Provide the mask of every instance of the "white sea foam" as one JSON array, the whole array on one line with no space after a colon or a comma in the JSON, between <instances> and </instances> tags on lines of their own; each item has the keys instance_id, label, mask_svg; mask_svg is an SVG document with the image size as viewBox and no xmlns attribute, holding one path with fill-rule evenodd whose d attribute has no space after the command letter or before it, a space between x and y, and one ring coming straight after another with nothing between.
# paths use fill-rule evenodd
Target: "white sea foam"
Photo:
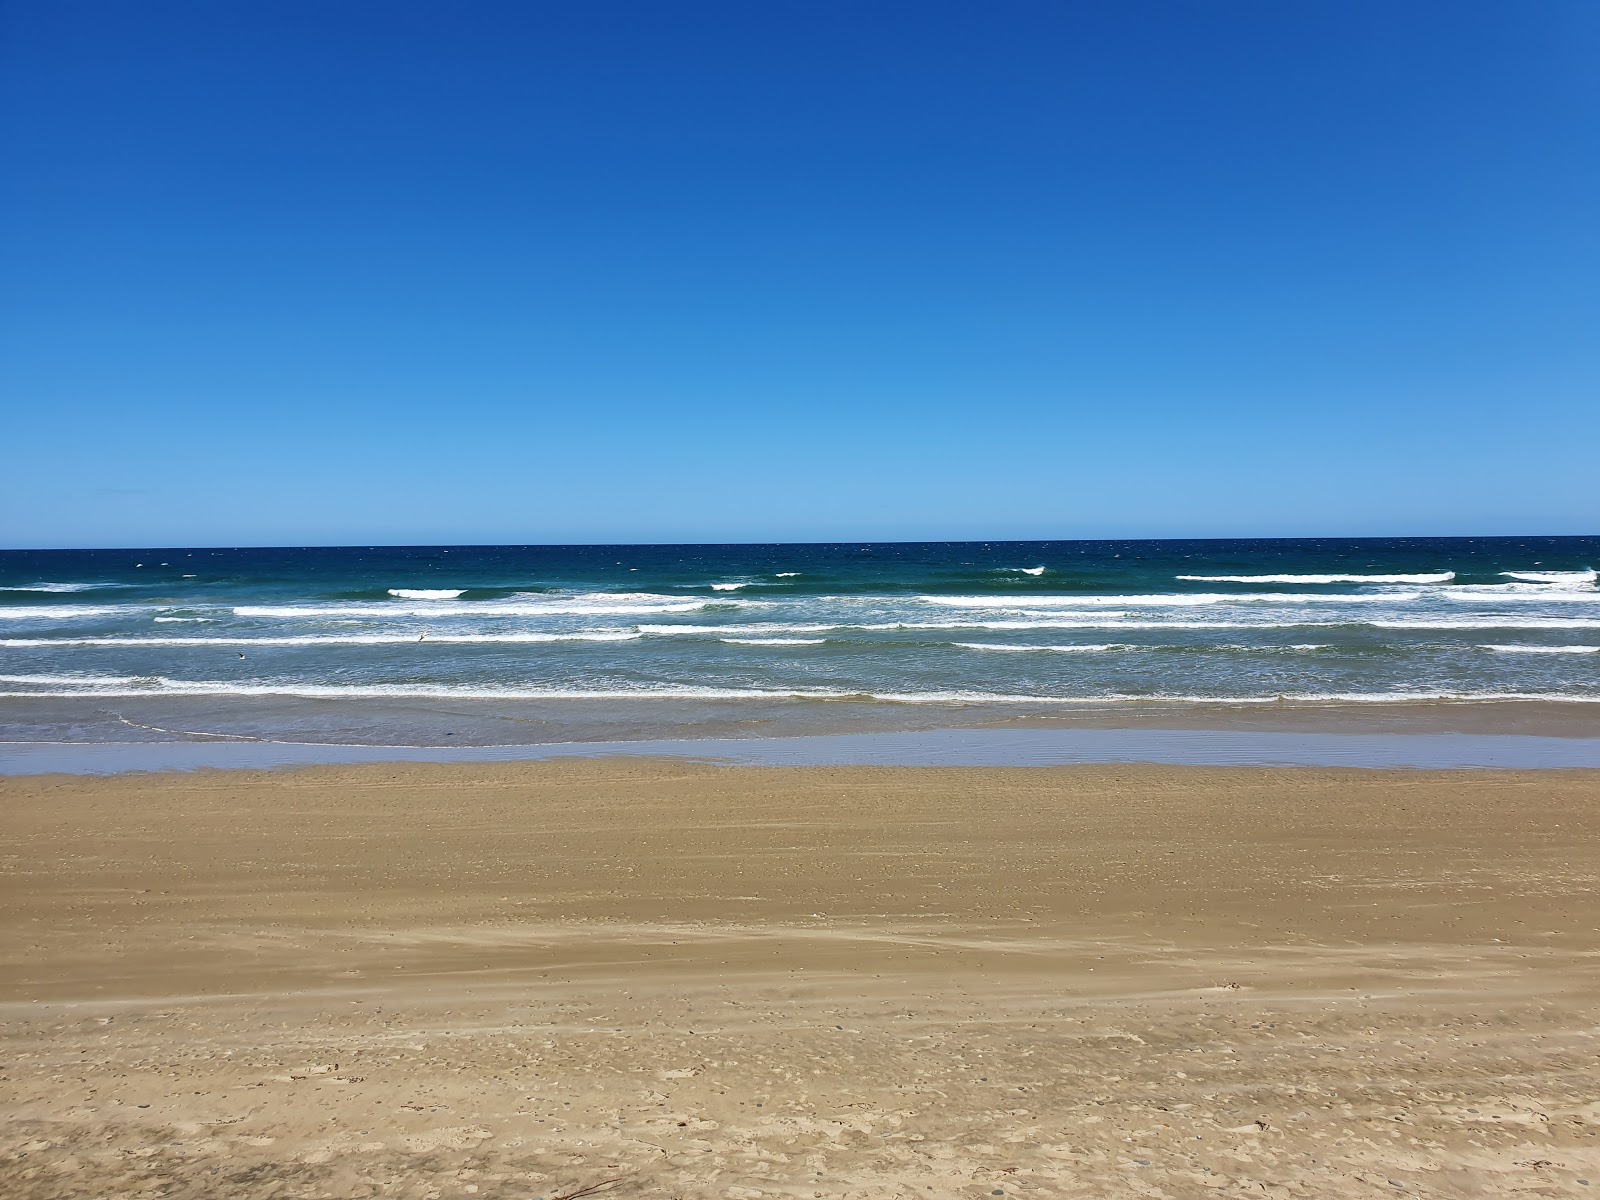
<instances>
[{"instance_id":1,"label":"white sea foam","mask_svg":"<svg viewBox=\"0 0 1600 1200\"><path fill-rule=\"evenodd\" d=\"M1182 645L1155 645L1120 643L1068 645L1033 644L1009 644L954 642L954 646L971 650L1009 652L1042 652L1065 653L1096 652L1185 651L1199 653L1222 651L1247 653L1298 652L1316 651L1329 648L1326 644L1260 645L1231 644L1219 645L1198 644Z\"/></svg>"},{"instance_id":2,"label":"white sea foam","mask_svg":"<svg viewBox=\"0 0 1600 1200\"><path fill-rule=\"evenodd\" d=\"M22 620L67 621L119 614L129 611L125 606L58 605L54 606L0 606L0 619Z\"/></svg>"},{"instance_id":3,"label":"white sea foam","mask_svg":"<svg viewBox=\"0 0 1600 1200\"><path fill-rule=\"evenodd\" d=\"M1563 584L1567 585L1596 583L1598 573L1594 568L1574 571L1509 571L1501 572L1502 576L1521 581L1545 584Z\"/></svg>"},{"instance_id":4,"label":"white sea foam","mask_svg":"<svg viewBox=\"0 0 1600 1200\"><path fill-rule=\"evenodd\" d=\"M1014 610L1058 607L1092 608L1102 606L1154 607L1194 607L1243 604L1258 605L1274 604L1297 605L1327 603L1403 603L1421 598L1419 592L1401 592L1378 594L1294 594L1272 593L1228 594L1204 593L1165 593L1142 595L1089 596L1029 596L1025 598L994 596L921 596L914 598L922 602L941 606Z\"/></svg>"},{"instance_id":5,"label":"white sea foam","mask_svg":"<svg viewBox=\"0 0 1600 1200\"><path fill-rule=\"evenodd\" d=\"M730 634L795 634L852 631L878 632L981 629L1111 629L1134 628L1224 628L1226 624L1210 622L1185 625L1173 622L1128 622L1107 620L1103 614L1082 620L1047 619L1018 621L1012 620L989 621L978 620L913 622L909 621L792 623L743 623L719 625L661 624L642 623L634 627L641 632L653 636L726 636ZM1266 627L1252 624L1239 626L1245 628Z\"/></svg>"},{"instance_id":6,"label":"white sea foam","mask_svg":"<svg viewBox=\"0 0 1600 1200\"><path fill-rule=\"evenodd\" d=\"M1538 603L1565 602L1600 603L1600 591L1589 585L1578 587L1522 582L1504 584L1464 585L1439 590L1439 595L1453 601L1482 602L1519 602Z\"/></svg>"},{"instance_id":7,"label":"white sea foam","mask_svg":"<svg viewBox=\"0 0 1600 1200\"><path fill-rule=\"evenodd\" d=\"M422 600L449 600L458 598L464 594L465 589L411 589L397 588L388 590L388 594L401 599Z\"/></svg>"},{"instance_id":8,"label":"white sea foam","mask_svg":"<svg viewBox=\"0 0 1600 1200\"><path fill-rule=\"evenodd\" d=\"M214 618L198 617L157 616L151 619L158 623L216 623Z\"/></svg>"},{"instance_id":9,"label":"white sea foam","mask_svg":"<svg viewBox=\"0 0 1600 1200\"><path fill-rule=\"evenodd\" d=\"M641 623L634 626L639 632L653 636L669 636L678 635L701 636L707 635L723 637L731 635L808 633L833 631L855 627L838 623L772 623L748 622L715 625L665 624Z\"/></svg>"},{"instance_id":10,"label":"white sea foam","mask_svg":"<svg viewBox=\"0 0 1600 1200\"><path fill-rule=\"evenodd\" d=\"M157 676L35 675L0 675L0 685L51 690L0 691L0 695L16 698L69 697L127 698L157 695L335 698L405 698L531 700L712 700L799 699L918 704L1163 704L1236 705L1357 703L1362 704L1402 704L1450 702L1529 702L1600 703L1600 694L1547 692L1476 692L1437 690L1377 692L1309 692L1266 695L1199 695L1180 693L1116 694L1083 696L997 693L967 690L912 692L831 689L810 687L728 688L670 685L648 687L586 689L390 683L329 685L281 681L248 683L214 680L180 680Z\"/></svg>"},{"instance_id":11,"label":"white sea foam","mask_svg":"<svg viewBox=\"0 0 1600 1200\"><path fill-rule=\"evenodd\" d=\"M1019 567L997 568L998 571L1009 573L1019 573L1031 576L1042 576L1047 569L1043 566L1036 567Z\"/></svg>"},{"instance_id":12,"label":"white sea foam","mask_svg":"<svg viewBox=\"0 0 1600 1200\"><path fill-rule=\"evenodd\" d=\"M1467 616L1445 619L1418 617L1398 619L1241 621L1164 619L1156 620L1114 619L1118 614L1097 614L1077 620L1044 615L1030 619L981 619L928 621L780 623L745 623L718 625L641 623L634 627L649 636L726 636L732 634L792 634L855 631L876 632L970 630L1090 630L1113 631L1146 630L1280 630L1304 628L1370 627L1400 630L1573 629L1600 628L1600 618Z\"/></svg>"},{"instance_id":13,"label":"white sea foam","mask_svg":"<svg viewBox=\"0 0 1600 1200\"><path fill-rule=\"evenodd\" d=\"M1240 583L1250 584L1431 584L1448 582L1456 577L1455 572L1404 574L1275 574L1239 575L1179 575L1174 578L1183 581Z\"/></svg>"},{"instance_id":14,"label":"white sea foam","mask_svg":"<svg viewBox=\"0 0 1600 1200\"><path fill-rule=\"evenodd\" d=\"M1541 655L1562 654L1600 654L1600 646L1567 645L1563 646L1511 645L1490 645L1481 645L1481 649L1502 653L1533 654Z\"/></svg>"},{"instance_id":15,"label":"white sea foam","mask_svg":"<svg viewBox=\"0 0 1600 1200\"><path fill-rule=\"evenodd\" d=\"M1536 630L1545 629L1587 629L1600 628L1600 618L1531 617L1518 619L1488 615L1476 618L1388 620L1372 620L1364 623L1377 628L1392 629L1447 630L1520 629Z\"/></svg>"},{"instance_id":16,"label":"white sea foam","mask_svg":"<svg viewBox=\"0 0 1600 1200\"><path fill-rule=\"evenodd\" d=\"M0 647L25 648L82 647L134 648L141 647L195 648L202 647L296 647L332 645L368 646L403 645L538 644L564 642L617 642L637 640L644 635L634 631L618 630L562 633L453 634L449 633L422 633L233 637L110 637L18 638L0 639Z\"/></svg>"},{"instance_id":17,"label":"white sea foam","mask_svg":"<svg viewBox=\"0 0 1600 1200\"><path fill-rule=\"evenodd\" d=\"M791 571L787 572L780 572L775 575L776 578L788 578L800 576L802 573L795 571Z\"/></svg>"},{"instance_id":18,"label":"white sea foam","mask_svg":"<svg viewBox=\"0 0 1600 1200\"><path fill-rule=\"evenodd\" d=\"M543 599L521 599L513 597L504 601L464 602L432 601L423 606L396 604L247 605L232 608L235 616L319 620L353 617L459 616L515 617L652 614L699 611L711 605L762 606L761 601L684 599L644 594L597 594Z\"/></svg>"},{"instance_id":19,"label":"white sea foam","mask_svg":"<svg viewBox=\"0 0 1600 1200\"><path fill-rule=\"evenodd\" d=\"M957 642L951 644L960 648L982 651L1077 653L1136 650L1142 647L1122 644L1046 645L1025 645Z\"/></svg>"},{"instance_id":20,"label":"white sea foam","mask_svg":"<svg viewBox=\"0 0 1600 1200\"><path fill-rule=\"evenodd\" d=\"M775 637L771 638L725 638L719 639L726 644L737 645L766 646L788 646L817 645L824 644L826 639L820 638L792 638Z\"/></svg>"},{"instance_id":21,"label":"white sea foam","mask_svg":"<svg viewBox=\"0 0 1600 1200\"><path fill-rule=\"evenodd\" d=\"M742 589L749 585L745 582L722 582L710 584L711 590L719 592L730 592Z\"/></svg>"},{"instance_id":22,"label":"white sea foam","mask_svg":"<svg viewBox=\"0 0 1600 1200\"><path fill-rule=\"evenodd\" d=\"M81 592L129 586L121 583L90 583L42 582L34 584L21 586L0 586L0 592L43 593L57 594Z\"/></svg>"}]
</instances>

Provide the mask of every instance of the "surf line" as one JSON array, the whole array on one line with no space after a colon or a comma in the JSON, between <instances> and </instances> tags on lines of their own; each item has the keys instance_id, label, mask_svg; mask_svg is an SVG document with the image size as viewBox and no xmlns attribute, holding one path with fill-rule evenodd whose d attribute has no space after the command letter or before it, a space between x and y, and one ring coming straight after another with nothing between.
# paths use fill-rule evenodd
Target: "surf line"
<instances>
[{"instance_id":1,"label":"surf line","mask_svg":"<svg viewBox=\"0 0 1600 1200\"><path fill-rule=\"evenodd\" d=\"M129 727L143 730L191 737L227 739L269 744L277 744L271 739L247 735L180 730L139 723L131 720L114 710L104 709L102 711Z\"/></svg>"}]
</instances>

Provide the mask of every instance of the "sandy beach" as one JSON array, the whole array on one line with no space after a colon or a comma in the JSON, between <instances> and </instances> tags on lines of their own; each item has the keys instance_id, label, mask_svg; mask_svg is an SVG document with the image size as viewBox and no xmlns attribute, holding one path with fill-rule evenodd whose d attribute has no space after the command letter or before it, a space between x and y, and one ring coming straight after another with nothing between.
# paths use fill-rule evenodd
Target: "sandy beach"
<instances>
[{"instance_id":1,"label":"sandy beach","mask_svg":"<svg viewBox=\"0 0 1600 1200\"><path fill-rule=\"evenodd\" d=\"M0 779L5 861L0 894L0 1193L8 1197L562 1197L593 1187L620 1197L1137 1196L1596 1195L1600 1183L1600 773L1450 773L1128 767L993 770L726 768L654 760L564 763L337 767L292 772Z\"/></svg>"}]
</instances>

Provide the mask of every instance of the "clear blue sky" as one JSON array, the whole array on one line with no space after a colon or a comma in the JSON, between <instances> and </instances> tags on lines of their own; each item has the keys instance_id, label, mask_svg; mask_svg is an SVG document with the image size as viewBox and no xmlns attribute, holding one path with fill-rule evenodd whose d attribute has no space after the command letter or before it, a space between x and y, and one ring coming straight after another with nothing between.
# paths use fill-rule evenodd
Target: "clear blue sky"
<instances>
[{"instance_id":1,"label":"clear blue sky","mask_svg":"<svg viewBox=\"0 0 1600 1200\"><path fill-rule=\"evenodd\" d=\"M7 546L993 538L1600 531L1600 5L1588 0L1052 2L365 0L10 0L4 7L0 543Z\"/></svg>"}]
</instances>

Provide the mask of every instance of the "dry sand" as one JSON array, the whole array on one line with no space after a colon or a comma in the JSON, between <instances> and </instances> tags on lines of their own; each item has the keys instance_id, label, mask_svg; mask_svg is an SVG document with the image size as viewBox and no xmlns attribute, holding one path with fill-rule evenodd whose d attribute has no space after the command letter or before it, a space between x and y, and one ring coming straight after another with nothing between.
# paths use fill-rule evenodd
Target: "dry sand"
<instances>
[{"instance_id":1,"label":"dry sand","mask_svg":"<svg viewBox=\"0 0 1600 1200\"><path fill-rule=\"evenodd\" d=\"M0 781L5 860L0 895L0 1197L558 1197L595 1184L617 1197L1431 1195L1600 1195L1600 774L1449 774L1135 768L990 770L728 769L682 763L598 763L356 767L281 773Z\"/></svg>"}]
</instances>

